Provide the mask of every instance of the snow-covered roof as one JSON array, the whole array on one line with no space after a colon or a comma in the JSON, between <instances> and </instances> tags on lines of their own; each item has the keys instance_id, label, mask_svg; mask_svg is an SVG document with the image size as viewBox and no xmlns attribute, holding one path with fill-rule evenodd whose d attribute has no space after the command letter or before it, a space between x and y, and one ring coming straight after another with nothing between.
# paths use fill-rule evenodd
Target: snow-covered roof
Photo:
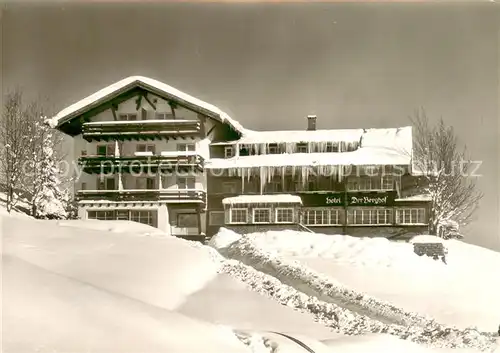
<instances>
[{"instance_id":1,"label":"snow-covered roof","mask_svg":"<svg viewBox=\"0 0 500 353\"><path fill-rule=\"evenodd\" d=\"M328 130L305 130L261 131L252 131L248 130L246 134L236 142L240 144L258 144L281 143L319 142L359 142L361 137L363 134L363 129L330 129Z\"/></svg>"},{"instance_id":2,"label":"snow-covered roof","mask_svg":"<svg viewBox=\"0 0 500 353\"><path fill-rule=\"evenodd\" d=\"M431 195L427 194L422 194L418 195L414 195L396 199L395 201L430 201L432 200Z\"/></svg>"},{"instance_id":3,"label":"snow-covered roof","mask_svg":"<svg viewBox=\"0 0 500 353\"><path fill-rule=\"evenodd\" d=\"M186 103L203 109L222 122L230 125L238 132L243 133L245 130L242 125L217 107L194 97L179 90L173 87L153 79L141 76L130 76L106 87L84 98L62 110L49 120L48 122L53 128L57 127L71 119L93 108L98 106L104 102L135 87L140 87L158 94L175 100L181 103Z\"/></svg>"},{"instance_id":4,"label":"snow-covered roof","mask_svg":"<svg viewBox=\"0 0 500 353\"><path fill-rule=\"evenodd\" d=\"M334 152L328 153L292 153L244 156L228 158L213 158L207 161L204 168L213 169L247 168L260 167L276 167L295 166L299 167L310 166L338 166L361 165L409 165L411 160L410 156L388 148L375 148L360 148L354 151L338 153Z\"/></svg>"},{"instance_id":5,"label":"snow-covered roof","mask_svg":"<svg viewBox=\"0 0 500 353\"><path fill-rule=\"evenodd\" d=\"M284 203L295 203L302 204L302 200L299 196L287 194L277 194L275 195L243 195L232 197L225 198L221 201L224 205L245 204Z\"/></svg>"}]
</instances>

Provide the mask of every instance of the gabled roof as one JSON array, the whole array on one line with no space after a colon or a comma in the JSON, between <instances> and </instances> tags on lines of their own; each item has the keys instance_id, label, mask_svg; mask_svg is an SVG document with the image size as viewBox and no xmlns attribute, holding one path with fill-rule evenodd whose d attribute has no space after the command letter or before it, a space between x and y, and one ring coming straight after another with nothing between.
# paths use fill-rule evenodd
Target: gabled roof
<instances>
[{"instance_id":1,"label":"gabled roof","mask_svg":"<svg viewBox=\"0 0 500 353\"><path fill-rule=\"evenodd\" d=\"M76 118L127 92L137 89L142 89L165 99L174 101L178 104L194 111L202 113L223 123L227 123L236 131L243 135L245 130L242 125L217 107L194 97L166 84L153 79L141 76L130 76L106 87L73 104L62 110L47 122L54 128L58 128Z\"/></svg>"}]
</instances>

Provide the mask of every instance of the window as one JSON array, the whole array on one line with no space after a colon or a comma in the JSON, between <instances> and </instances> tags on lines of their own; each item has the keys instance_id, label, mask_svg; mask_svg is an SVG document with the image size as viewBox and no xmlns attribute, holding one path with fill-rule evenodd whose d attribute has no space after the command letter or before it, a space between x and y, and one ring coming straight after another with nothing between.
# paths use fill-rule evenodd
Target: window
<instances>
[{"instance_id":1,"label":"window","mask_svg":"<svg viewBox=\"0 0 500 353\"><path fill-rule=\"evenodd\" d=\"M112 211L87 211L87 217L88 219L103 220L114 220L115 218L114 211L110 210Z\"/></svg>"},{"instance_id":2,"label":"window","mask_svg":"<svg viewBox=\"0 0 500 353\"><path fill-rule=\"evenodd\" d=\"M427 224L425 217L425 208L408 208L406 209L398 209L396 213L396 223L401 224Z\"/></svg>"},{"instance_id":3,"label":"window","mask_svg":"<svg viewBox=\"0 0 500 353\"><path fill-rule=\"evenodd\" d=\"M225 158L230 158L234 156L234 148L231 146L228 146L224 147L224 154Z\"/></svg>"},{"instance_id":4,"label":"window","mask_svg":"<svg viewBox=\"0 0 500 353\"><path fill-rule=\"evenodd\" d=\"M115 152L115 145L113 144L107 144L105 145L97 145L96 148L98 157L99 156L114 156Z\"/></svg>"},{"instance_id":5,"label":"window","mask_svg":"<svg viewBox=\"0 0 500 353\"><path fill-rule=\"evenodd\" d=\"M137 152L152 152L154 155L155 151L155 145L153 144L137 144L136 149Z\"/></svg>"},{"instance_id":6,"label":"window","mask_svg":"<svg viewBox=\"0 0 500 353\"><path fill-rule=\"evenodd\" d=\"M115 179L114 177L102 178L99 177L97 181L98 189L99 190L114 190L116 189L115 184Z\"/></svg>"},{"instance_id":7,"label":"window","mask_svg":"<svg viewBox=\"0 0 500 353\"><path fill-rule=\"evenodd\" d=\"M231 209L230 210L230 222L228 223L237 224L243 224L248 223L248 210L245 208L233 208Z\"/></svg>"},{"instance_id":8,"label":"window","mask_svg":"<svg viewBox=\"0 0 500 353\"><path fill-rule=\"evenodd\" d=\"M394 177L390 175L386 175L388 176L382 176L381 179L381 189L384 190L393 190L394 188Z\"/></svg>"},{"instance_id":9,"label":"window","mask_svg":"<svg viewBox=\"0 0 500 353\"><path fill-rule=\"evenodd\" d=\"M237 193L236 188L236 182L223 182L222 185L222 192L225 193Z\"/></svg>"},{"instance_id":10,"label":"window","mask_svg":"<svg viewBox=\"0 0 500 353\"><path fill-rule=\"evenodd\" d=\"M371 208L369 209L352 209L348 210L348 223L352 225L387 225L392 224L392 209L385 209Z\"/></svg>"},{"instance_id":11,"label":"window","mask_svg":"<svg viewBox=\"0 0 500 353\"><path fill-rule=\"evenodd\" d=\"M174 115L170 112L171 113L163 112L156 112L155 115L155 119L158 120L170 120L174 119Z\"/></svg>"},{"instance_id":12,"label":"window","mask_svg":"<svg viewBox=\"0 0 500 353\"><path fill-rule=\"evenodd\" d=\"M82 182L81 185L81 190L86 190L87 188L87 184L84 182Z\"/></svg>"},{"instance_id":13,"label":"window","mask_svg":"<svg viewBox=\"0 0 500 353\"><path fill-rule=\"evenodd\" d=\"M178 213L177 216L177 227L182 228L198 228L198 215L195 213Z\"/></svg>"},{"instance_id":14,"label":"window","mask_svg":"<svg viewBox=\"0 0 500 353\"><path fill-rule=\"evenodd\" d=\"M338 143L328 142L326 145L326 152L338 152L339 150Z\"/></svg>"},{"instance_id":15,"label":"window","mask_svg":"<svg viewBox=\"0 0 500 353\"><path fill-rule=\"evenodd\" d=\"M209 214L209 225L213 226L217 226L224 225L225 223L225 212L223 211L210 211Z\"/></svg>"},{"instance_id":16,"label":"window","mask_svg":"<svg viewBox=\"0 0 500 353\"><path fill-rule=\"evenodd\" d=\"M270 146L269 144L268 150L268 154L279 154L279 146L276 144L271 144Z\"/></svg>"},{"instance_id":17,"label":"window","mask_svg":"<svg viewBox=\"0 0 500 353\"><path fill-rule=\"evenodd\" d=\"M195 177L177 177L177 183L178 189L195 189L196 187L196 181Z\"/></svg>"},{"instance_id":18,"label":"window","mask_svg":"<svg viewBox=\"0 0 500 353\"><path fill-rule=\"evenodd\" d=\"M137 114L135 113L126 113L122 114L119 114L118 119L122 121L133 121L137 120Z\"/></svg>"},{"instance_id":19,"label":"window","mask_svg":"<svg viewBox=\"0 0 500 353\"><path fill-rule=\"evenodd\" d=\"M133 221L144 224L147 224L151 226L155 226L154 222L153 211L130 211L130 220Z\"/></svg>"},{"instance_id":20,"label":"window","mask_svg":"<svg viewBox=\"0 0 500 353\"><path fill-rule=\"evenodd\" d=\"M194 151L196 150L195 145L194 143L190 143L188 144L177 144L177 151Z\"/></svg>"},{"instance_id":21,"label":"window","mask_svg":"<svg viewBox=\"0 0 500 353\"><path fill-rule=\"evenodd\" d=\"M267 183L265 188L266 190L266 192L282 192L283 190L282 180L280 179L274 179Z\"/></svg>"},{"instance_id":22,"label":"window","mask_svg":"<svg viewBox=\"0 0 500 353\"><path fill-rule=\"evenodd\" d=\"M136 188L139 189L143 190L144 189L149 189L147 190L155 189L155 178L149 177L137 177L136 180Z\"/></svg>"},{"instance_id":23,"label":"window","mask_svg":"<svg viewBox=\"0 0 500 353\"><path fill-rule=\"evenodd\" d=\"M129 220L130 218L130 214L128 210L116 210L116 219L119 220Z\"/></svg>"},{"instance_id":24,"label":"window","mask_svg":"<svg viewBox=\"0 0 500 353\"><path fill-rule=\"evenodd\" d=\"M297 153L308 153L308 148L307 144L302 143L297 145Z\"/></svg>"},{"instance_id":25,"label":"window","mask_svg":"<svg viewBox=\"0 0 500 353\"><path fill-rule=\"evenodd\" d=\"M276 223L293 223L294 221L294 209L292 208L276 208Z\"/></svg>"},{"instance_id":26,"label":"window","mask_svg":"<svg viewBox=\"0 0 500 353\"><path fill-rule=\"evenodd\" d=\"M270 223L271 221L271 209L269 208L256 208L254 209L253 210L253 223Z\"/></svg>"},{"instance_id":27,"label":"window","mask_svg":"<svg viewBox=\"0 0 500 353\"><path fill-rule=\"evenodd\" d=\"M318 226L323 225L337 225L341 224L340 220L339 211L338 209L334 209L328 208L330 209L311 209L305 210L304 215L304 220L303 220L306 225L314 226L314 225Z\"/></svg>"}]
</instances>

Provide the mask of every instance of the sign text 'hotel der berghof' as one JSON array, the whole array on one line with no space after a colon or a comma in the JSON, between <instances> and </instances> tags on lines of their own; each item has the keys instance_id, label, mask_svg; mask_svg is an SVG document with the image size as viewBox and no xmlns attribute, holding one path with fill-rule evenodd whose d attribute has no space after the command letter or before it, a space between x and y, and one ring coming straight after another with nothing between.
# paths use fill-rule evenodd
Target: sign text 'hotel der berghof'
<instances>
[{"instance_id":1,"label":"sign text 'hotel der berghof'","mask_svg":"<svg viewBox=\"0 0 500 353\"><path fill-rule=\"evenodd\" d=\"M392 190L387 192L368 192L328 193L300 194L304 206L328 207L341 206L367 206L392 206L396 197L396 193Z\"/></svg>"}]
</instances>

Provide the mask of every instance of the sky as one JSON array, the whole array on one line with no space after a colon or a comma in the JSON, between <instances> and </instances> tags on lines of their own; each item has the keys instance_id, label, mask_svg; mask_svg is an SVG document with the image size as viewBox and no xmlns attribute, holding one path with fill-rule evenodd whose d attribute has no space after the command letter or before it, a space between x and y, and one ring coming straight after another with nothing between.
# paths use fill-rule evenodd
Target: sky
<instances>
[{"instance_id":1,"label":"sky","mask_svg":"<svg viewBox=\"0 0 500 353\"><path fill-rule=\"evenodd\" d=\"M478 185L485 195L475 222L466 235L467 241L480 245L500 249L499 222L499 146L498 142L500 111L500 12L494 3L472 4L155 4L74 5L67 4L24 5L4 4L1 20L1 79L4 93L16 87L23 89L27 96L46 96L57 111L105 86L130 75L140 75L152 77L220 107L248 128L260 130L305 128L307 114L318 115L318 128L357 128L406 126L410 124L408 117L419 107L424 107L432 121L442 117L447 124L453 126L461 142L466 144L474 160L482 161Z\"/></svg>"}]
</instances>

